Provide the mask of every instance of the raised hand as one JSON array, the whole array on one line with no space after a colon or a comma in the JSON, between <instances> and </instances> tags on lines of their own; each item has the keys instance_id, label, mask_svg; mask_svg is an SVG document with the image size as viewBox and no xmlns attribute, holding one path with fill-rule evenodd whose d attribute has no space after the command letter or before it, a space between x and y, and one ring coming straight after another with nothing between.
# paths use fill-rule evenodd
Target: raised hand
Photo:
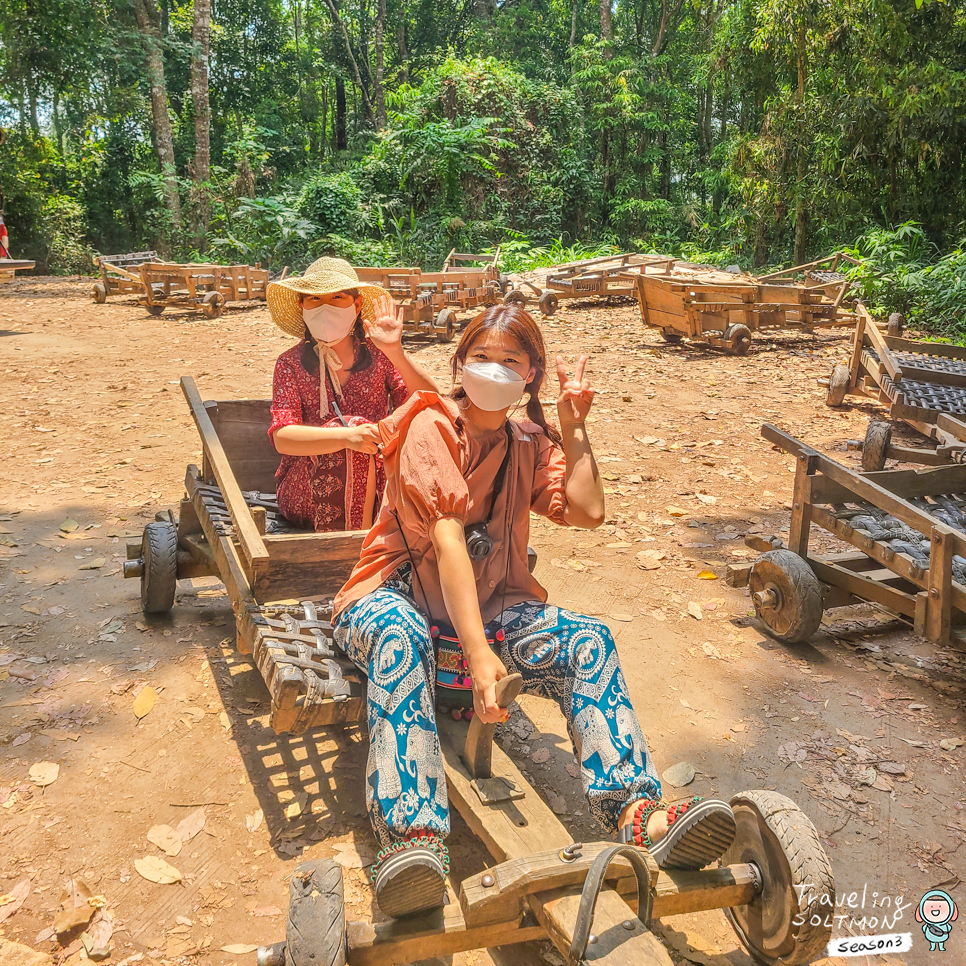
<instances>
[{"instance_id":1,"label":"raised hand","mask_svg":"<svg viewBox=\"0 0 966 966\"><path fill-rule=\"evenodd\" d=\"M403 329L402 309L398 307L392 298L388 296L383 296L374 302L374 319L367 327L367 333L370 339L383 351L401 348L401 337Z\"/></svg>"},{"instance_id":2,"label":"raised hand","mask_svg":"<svg viewBox=\"0 0 966 966\"><path fill-rule=\"evenodd\" d=\"M583 355L579 358L573 378L567 374L563 358L556 356L557 373L560 386L560 394L557 400L558 419L562 429L568 426L583 425L591 407L595 393L590 387L590 381L584 374L588 356Z\"/></svg>"}]
</instances>

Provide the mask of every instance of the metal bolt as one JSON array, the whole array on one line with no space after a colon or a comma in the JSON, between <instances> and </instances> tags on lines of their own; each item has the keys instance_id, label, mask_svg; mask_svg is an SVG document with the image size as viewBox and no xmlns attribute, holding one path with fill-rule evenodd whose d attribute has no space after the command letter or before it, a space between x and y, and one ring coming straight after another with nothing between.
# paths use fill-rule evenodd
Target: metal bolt
<instances>
[{"instance_id":1,"label":"metal bolt","mask_svg":"<svg viewBox=\"0 0 966 966\"><path fill-rule=\"evenodd\" d=\"M582 843L572 843L572 844L559 851L559 858L564 862L574 862L580 854L580 850L582 849Z\"/></svg>"},{"instance_id":2,"label":"metal bolt","mask_svg":"<svg viewBox=\"0 0 966 966\"><path fill-rule=\"evenodd\" d=\"M590 933L587 941L588 945L592 945L597 943L598 939L597 935Z\"/></svg>"},{"instance_id":3,"label":"metal bolt","mask_svg":"<svg viewBox=\"0 0 966 966\"><path fill-rule=\"evenodd\" d=\"M488 888L492 887L495 883L495 877L491 874L487 873L482 876L481 882L484 887Z\"/></svg>"},{"instance_id":4,"label":"metal bolt","mask_svg":"<svg viewBox=\"0 0 966 966\"><path fill-rule=\"evenodd\" d=\"M939 597L939 592L937 588L931 588L928 593L929 593L929 597L935 599Z\"/></svg>"},{"instance_id":5,"label":"metal bolt","mask_svg":"<svg viewBox=\"0 0 966 966\"><path fill-rule=\"evenodd\" d=\"M622 923L623 928L631 932L635 927L634 920L624 920Z\"/></svg>"}]
</instances>

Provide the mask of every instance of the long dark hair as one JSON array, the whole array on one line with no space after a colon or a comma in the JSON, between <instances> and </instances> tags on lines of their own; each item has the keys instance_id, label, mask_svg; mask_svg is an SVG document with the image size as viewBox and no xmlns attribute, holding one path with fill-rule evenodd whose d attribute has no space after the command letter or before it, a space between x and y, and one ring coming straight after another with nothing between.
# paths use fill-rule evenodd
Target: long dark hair
<instances>
[{"instance_id":1,"label":"long dark hair","mask_svg":"<svg viewBox=\"0 0 966 966\"><path fill-rule=\"evenodd\" d=\"M353 340L354 360L347 372L354 373L366 370L372 365L373 360L367 344L361 314L359 314L350 333ZM303 369L314 375L319 372L319 358L316 348L318 343L305 326L300 359ZM346 292L356 298L359 294L358 290L350 289ZM301 293L299 299L301 305L302 299Z\"/></svg>"},{"instance_id":2,"label":"long dark hair","mask_svg":"<svg viewBox=\"0 0 966 966\"><path fill-rule=\"evenodd\" d=\"M492 306L476 317L466 326L459 344L451 360L451 367L454 383L459 379L459 373L472 346L484 333L494 330L515 341L527 355L535 374L525 388L529 396L526 408L527 417L541 428L547 437L558 445L562 445L562 438L557 428L548 422L538 395L546 373L546 350L541 331L532 316L517 304ZM451 398L458 400L466 396L461 386L451 393Z\"/></svg>"}]
</instances>

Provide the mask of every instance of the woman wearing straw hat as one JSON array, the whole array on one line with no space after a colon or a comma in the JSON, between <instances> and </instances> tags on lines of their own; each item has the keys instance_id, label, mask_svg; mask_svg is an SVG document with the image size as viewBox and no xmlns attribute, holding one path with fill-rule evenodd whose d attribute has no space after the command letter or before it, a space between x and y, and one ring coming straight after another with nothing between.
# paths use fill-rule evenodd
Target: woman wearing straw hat
<instances>
[{"instance_id":1,"label":"woman wearing straw hat","mask_svg":"<svg viewBox=\"0 0 966 966\"><path fill-rule=\"evenodd\" d=\"M269 433L282 459L276 475L278 504L282 514L293 523L320 531L369 529L386 483L382 462L377 455L379 436L376 424L417 390L439 391L435 382L406 354L401 345L402 321L389 294L378 286L362 284L351 266L343 259L324 257L313 263L303 275L268 284L267 299L272 319L283 331L301 340L277 359L273 381L272 422Z\"/></svg>"}]
</instances>

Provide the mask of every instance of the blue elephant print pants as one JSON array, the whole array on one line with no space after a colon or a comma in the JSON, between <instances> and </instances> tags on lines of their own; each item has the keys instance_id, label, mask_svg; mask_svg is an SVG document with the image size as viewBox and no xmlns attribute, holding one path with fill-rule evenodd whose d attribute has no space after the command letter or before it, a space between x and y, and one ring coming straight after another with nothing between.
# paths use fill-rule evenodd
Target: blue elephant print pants
<instances>
[{"instance_id":1,"label":"blue elephant print pants","mask_svg":"<svg viewBox=\"0 0 966 966\"><path fill-rule=\"evenodd\" d=\"M368 719L370 742L367 770L367 805L377 838L382 846L426 830L445 838L450 830L448 799L434 705L436 660L428 622L412 599L407 568L339 616L333 639L368 677ZM499 655L509 673L520 672L525 692L555 699L565 715L592 815L607 832L615 833L621 811L630 800L660 798L660 785L641 729L629 699L613 637L604 623L548 604L526 602L505 609L502 620L505 636Z\"/></svg>"}]
</instances>

